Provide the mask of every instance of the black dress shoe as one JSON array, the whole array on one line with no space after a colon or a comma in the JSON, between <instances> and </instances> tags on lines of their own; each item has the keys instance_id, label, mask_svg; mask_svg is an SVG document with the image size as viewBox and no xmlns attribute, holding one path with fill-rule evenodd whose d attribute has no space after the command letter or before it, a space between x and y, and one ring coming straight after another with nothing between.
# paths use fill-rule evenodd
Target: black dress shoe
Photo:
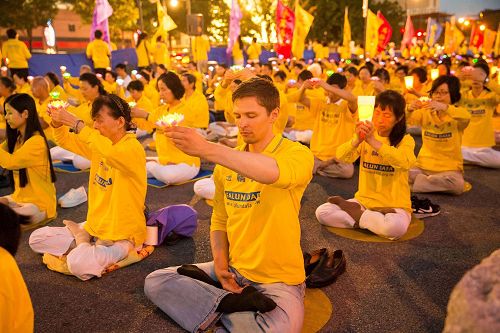
<instances>
[{"instance_id":1,"label":"black dress shoe","mask_svg":"<svg viewBox=\"0 0 500 333\"><path fill-rule=\"evenodd\" d=\"M305 253L303 254L304 260L304 265L306 277L311 274L311 273L318 264L322 256L328 256L327 249L325 248L321 248L323 249L315 250L309 254L310 253Z\"/></svg>"},{"instance_id":2,"label":"black dress shoe","mask_svg":"<svg viewBox=\"0 0 500 333\"><path fill-rule=\"evenodd\" d=\"M309 288L321 288L329 285L333 283L339 275L340 275L345 271L346 265L346 260L342 250L335 250L332 255L327 258L327 260L320 260L316 267L306 279L306 286Z\"/></svg>"}]
</instances>

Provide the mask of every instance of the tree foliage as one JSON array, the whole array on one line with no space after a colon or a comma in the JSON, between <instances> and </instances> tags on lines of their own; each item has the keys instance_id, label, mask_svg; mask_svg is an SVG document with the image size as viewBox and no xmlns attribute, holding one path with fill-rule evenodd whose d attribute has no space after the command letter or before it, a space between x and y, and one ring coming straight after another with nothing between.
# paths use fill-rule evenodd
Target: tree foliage
<instances>
[{"instance_id":1,"label":"tree foliage","mask_svg":"<svg viewBox=\"0 0 500 333\"><path fill-rule=\"evenodd\" d=\"M47 21L55 16L57 12L56 0L0 0L0 27L11 28L26 31L31 44L32 34L32 30L40 26L46 25Z\"/></svg>"}]
</instances>

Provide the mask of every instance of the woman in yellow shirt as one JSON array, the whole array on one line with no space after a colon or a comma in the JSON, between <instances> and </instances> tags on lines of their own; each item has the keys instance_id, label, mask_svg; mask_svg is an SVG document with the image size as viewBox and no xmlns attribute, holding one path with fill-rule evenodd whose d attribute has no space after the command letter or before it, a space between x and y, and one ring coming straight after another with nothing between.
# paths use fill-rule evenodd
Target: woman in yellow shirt
<instances>
[{"instance_id":1,"label":"woman in yellow shirt","mask_svg":"<svg viewBox=\"0 0 500 333\"><path fill-rule=\"evenodd\" d=\"M0 203L0 215L2 218L2 223L0 223L0 320L0 332L33 332L34 326L34 314L30 296L23 278L14 258L18 248L21 231L20 224L25 224L29 223L29 218L18 214L6 205Z\"/></svg>"},{"instance_id":2,"label":"woman in yellow shirt","mask_svg":"<svg viewBox=\"0 0 500 333\"><path fill-rule=\"evenodd\" d=\"M0 199L4 203L9 205L18 213L30 217L32 224L56 217L56 203L55 176L49 152L49 148L39 120L35 102L32 97L26 94L14 94L6 99L4 105L6 113L7 129L7 139L0 148L0 167L9 170L9 176L14 192L10 195Z\"/></svg>"},{"instance_id":3,"label":"woman in yellow shirt","mask_svg":"<svg viewBox=\"0 0 500 333\"><path fill-rule=\"evenodd\" d=\"M410 188L408 182L408 171L415 161L414 148L415 144L413 138L406 134L405 103L403 96L394 91L388 90L383 92L376 97L375 110L372 122L357 122L355 137L337 148L337 158L346 163L352 163L360 156L359 188L353 199L346 200L339 196L330 197L326 203L318 207L316 211L316 217L321 224L343 228L358 228L367 229L380 236L394 240L403 236L406 232L411 219L411 211Z\"/></svg>"},{"instance_id":4,"label":"woman in yellow shirt","mask_svg":"<svg viewBox=\"0 0 500 333\"><path fill-rule=\"evenodd\" d=\"M4 105L5 99L15 93L16 86L12 79L8 77L0 77L0 142L4 140L6 134L5 129L6 131L6 125L4 109Z\"/></svg>"},{"instance_id":5,"label":"woman in yellow shirt","mask_svg":"<svg viewBox=\"0 0 500 333\"><path fill-rule=\"evenodd\" d=\"M144 206L147 188L144 149L134 136L130 109L127 103L116 95L97 97L92 106L92 117L95 121L92 129L80 119L63 108L52 111L51 116L55 139L62 147L91 160L89 181L88 210L85 223L79 224L69 220L64 221L65 227L47 227L35 230L31 235L29 241L30 247L37 253L49 253L55 256L65 256L69 271L82 280L87 280L95 276L100 277L105 269L127 257L130 251L141 250L146 237L146 223L144 213Z\"/></svg>"},{"instance_id":6,"label":"woman in yellow shirt","mask_svg":"<svg viewBox=\"0 0 500 333\"><path fill-rule=\"evenodd\" d=\"M136 50L138 61L138 69L141 70L151 65L151 54L152 50L151 45L147 39L147 33L142 32L139 36L137 41Z\"/></svg>"},{"instance_id":7,"label":"woman in yellow shirt","mask_svg":"<svg viewBox=\"0 0 500 333\"><path fill-rule=\"evenodd\" d=\"M179 77L174 72L168 72L161 75L158 79L158 89L161 99L167 104L149 112L135 108L132 113L133 117L143 118L156 125L157 129L155 134L156 148L158 155L158 160L146 162L146 168L148 173L148 177L153 177L161 181L166 184L171 184L182 183L195 177L198 173L200 169L200 159L186 154L176 147L172 139L167 137L161 127L156 124L163 116L170 114L181 114L185 117L181 125L189 127L194 127L189 116L189 111L182 100L185 90Z\"/></svg>"},{"instance_id":8,"label":"woman in yellow shirt","mask_svg":"<svg viewBox=\"0 0 500 333\"><path fill-rule=\"evenodd\" d=\"M235 42L233 46L232 52L233 60L234 65L239 66L243 66L244 64L244 57L243 55L244 45L240 35L238 38Z\"/></svg>"},{"instance_id":9,"label":"woman in yellow shirt","mask_svg":"<svg viewBox=\"0 0 500 333\"><path fill-rule=\"evenodd\" d=\"M371 72L369 68L365 66L364 66L359 69L358 75L359 79L356 86L352 91L352 93L357 96L370 96L374 95L374 91L373 82L371 79Z\"/></svg>"},{"instance_id":10,"label":"woman in yellow shirt","mask_svg":"<svg viewBox=\"0 0 500 333\"><path fill-rule=\"evenodd\" d=\"M200 129L207 129L209 122L209 108L207 100L203 93L196 89L196 84L197 80L195 76L191 74L182 74L181 81L184 88L185 89L184 100L187 110L186 119L191 123L193 127Z\"/></svg>"},{"instance_id":11,"label":"woman in yellow shirt","mask_svg":"<svg viewBox=\"0 0 500 333\"><path fill-rule=\"evenodd\" d=\"M137 80L133 80L128 84L127 89L130 93L130 97L126 100L133 111L136 108L144 110L152 110L154 109L153 105L149 99L144 95L144 85L141 81ZM138 138L146 136L148 134L152 133L154 129L154 125L149 122L145 119L141 118L133 118L132 120L137 126L136 135Z\"/></svg>"},{"instance_id":12,"label":"woman in yellow shirt","mask_svg":"<svg viewBox=\"0 0 500 333\"><path fill-rule=\"evenodd\" d=\"M430 93L432 100L428 101L415 100L408 108L410 115L409 124L420 126L422 130L422 138L423 144L418 155L416 167L410 171L410 182L413 192L421 193L430 192L443 192L457 195L464 192L463 163L461 149L462 135L470 120L470 115L465 109L453 106L461 99L460 88L460 81L455 76L440 76L433 83Z\"/></svg>"},{"instance_id":13,"label":"woman in yellow shirt","mask_svg":"<svg viewBox=\"0 0 500 333\"><path fill-rule=\"evenodd\" d=\"M485 87L486 79L489 75L489 68L486 62L478 61L471 72L465 78L471 81L471 89L465 92L460 104L467 109L471 116L471 120L469 125L465 131L462 144L462 151L464 162L492 168L500 168L500 152L492 148L496 145L495 138L495 133L493 125L493 117L500 100L499 94Z\"/></svg>"}]
</instances>

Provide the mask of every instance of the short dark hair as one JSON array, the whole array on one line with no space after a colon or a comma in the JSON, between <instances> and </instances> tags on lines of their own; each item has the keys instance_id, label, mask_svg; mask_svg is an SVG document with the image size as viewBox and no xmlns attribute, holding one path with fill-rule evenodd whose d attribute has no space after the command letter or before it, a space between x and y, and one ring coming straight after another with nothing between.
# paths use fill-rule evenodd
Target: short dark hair
<instances>
[{"instance_id":1,"label":"short dark hair","mask_svg":"<svg viewBox=\"0 0 500 333\"><path fill-rule=\"evenodd\" d=\"M140 76L141 74L142 78L143 76L145 80L149 82L150 80L150 74L147 72L143 70L142 69L139 73Z\"/></svg>"},{"instance_id":2,"label":"short dark hair","mask_svg":"<svg viewBox=\"0 0 500 333\"><path fill-rule=\"evenodd\" d=\"M106 106L110 111L110 116L116 119L123 117L126 123L125 129L127 131L136 129L135 125L132 122L131 111L130 107L126 101L122 99L118 96L114 94L109 94L105 96L100 96L93 101L91 113L92 119L95 119L103 106Z\"/></svg>"},{"instance_id":3,"label":"short dark hair","mask_svg":"<svg viewBox=\"0 0 500 333\"><path fill-rule=\"evenodd\" d=\"M186 78L189 84L194 85L194 89L196 89L196 77L194 75L187 73L183 74L182 76Z\"/></svg>"},{"instance_id":4,"label":"short dark hair","mask_svg":"<svg viewBox=\"0 0 500 333\"><path fill-rule=\"evenodd\" d=\"M296 67L302 70L304 67L301 63L295 63L293 67Z\"/></svg>"},{"instance_id":5,"label":"short dark hair","mask_svg":"<svg viewBox=\"0 0 500 333\"><path fill-rule=\"evenodd\" d=\"M13 80L9 77L0 77L0 83L8 89L11 93L14 92L17 87Z\"/></svg>"},{"instance_id":6,"label":"short dark hair","mask_svg":"<svg viewBox=\"0 0 500 333\"><path fill-rule=\"evenodd\" d=\"M375 107L380 106L383 110L388 106L393 113L397 121L389 135L390 146L397 146L402 140L406 134L406 121L405 114L406 104L405 100L403 96L397 92L392 90L385 90L376 96Z\"/></svg>"},{"instance_id":7,"label":"short dark hair","mask_svg":"<svg viewBox=\"0 0 500 333\"><path fill-rule=\"evenodd\" d=\"M489 77L490 71L489 67L487 62L482 59L480 59L477 63L473 65L474 68L478 68L482 70L486 75L487 79Z\"/></svg>"},{"instance_id":8,"label":"short dark hair","mask_svg":"<svg viewBox=\"0 0 500 333\"><path fill-rule=\"evenodd\" d=\"M403 71L405 75L407 75L409 70L408 66L404 65L401 65L397 67L395 71L396 72L400 71L401 70Z\"/></svg>"},{"instance_id":9,"label":"short dark hair","mask_svg":"<svg viewBox=\"0 0 500 333\"><path fill-rule=\"evenodd\" d=\"M107 74L109 73L114 79L115 81L118 77L118 76L116 72L107 70L106 73Z\"/></svg>"},{"instance_id":10,"label":"short dark hair","mask_svg":"<svg viewBox=\"0 0 500 333\"><path fill-rule=\"evenodd\" d=\"M178 76L174 73L170 71L164 73L159 76L157 83L157 89L158 87L158 82L163 82L172 92L174 96L177 100L179 100L183 97L185 93L185 89L182 84Z\"/></svg>"},{"instance_id":11,"label":"short dark hair","mask_svg":"<svg viewBox=\"0 0 500 333\"><path fill-rule=\"evenodd\" d=\"M6 31L6 33L8 38L11 39L15 39L17 35L17 34L16 30L15 30L11 28Z\"/></svg>"},{"instance_id":12,"label":"short dark hair","mask_svg":"<svg viewBox=\"0 0 500 333\"><path fill-rule=\"evenodd\" d=\"M127 91L135 90L138 91L144 91L144 84L139 80L132 80L128 85L126 89L127 89Z\"/></svg>"},{"instance_id":13,"label":"short dark hair","mask_svg":"<svg viewBox=\"0 0 500 333\"><path fill-rule=\"evenodd\" d=\"M88 83L91 87L93 87L97 86L100 95L106 95L107 93L104 88L101 82L94 73L85 73L81 75L80 74L79 81L83 81Z\"/></svg>"},{"instance_id":14,"label":"short dark hair","mask_svg":"<svg viewBox=\"0 0 500 333\"><path fill-rule=\"evenodd\" d=\"M44 75L50 79L50 80L54 85L55 86L59 85L60 83L58 76L53 72L48 72Z\"/></svg>"},{"instance_id":15,"label":"short dark hair","mask_svg":"<svg viewBox=\"0 0 500 333\"><path fill-rule=\"evenodd\" d=\"M14 210L7 205L0 203L0 216L2 216L2 223L0 223L0 246L9 252L13 256L16 254L19 244L21 233L21 224L27 224L30 222L30 218L27 216L17 214Z\"/></svg>"},{"instance_id":16,"label":"short dark hair","mask_svg":"<svg viewBox=\"0 0 500 333\"><path fill-rule=\"evenodd\" d=\"M385 69L384 68L380 68L375 71L374 75L379 78L379 79L388 83L390 82L390 76L389 72Z\"/></svg>"},{"instance_id":17,"label":"short dark hair","mask_svg":"<svg viewBox=\"0 0 500 333\"><path fill-rule=\"evenodd\" d=\"M120 63L116 65L115 68L116 69L121 69L126 70L127 66L125 64L121 63Z\"/></svg>"},{"instance_id":18,"label":"short dark hair","mask_svg":"<svg viewBox=\"0 0 500 333\"><path fill-rule=\"evenodd\" d=\"M441 75L437 79L433 81L432 86L430 92L430 97L438 88L438 87L446 83L448 86L450 97L451 104L454 104L460 101L461 97L460 88L460 81L457 77L450 75Z\"/></svg>"},{"instance_id":19,"label":"short dark hair","mask_svg":"<svg viewBox=\"0 0 500 333\"><path fill-rule=\"evenodd\" d=\"M344 72L348 72L352 74L353 76L357 77L359 75L359 71L353 66L348 66L350 67L346 67L348 68L344 70Z\"/></svg>"},{"instance_id":20,"label":"short dark hair","mask_svg":"<svg viewBox=\"0 0 500 333\"><path fill-rule=\"evenodd\" d=\"M287 76L286 77L286 73L282 70L277 71L273 76L275 77L279 77L281 80L285 80Z\"/></svg>"},{"instance_id":21,"label":"short dark hair","mask_svg":"<svg viewBox=\"0 0 500 333\"><path fill-rule=\"evenodd\" d=\"M345 76L338 73L334 73L328 77L327 82L330 85L337 85L340 89L344 89L345 88L347 84L347 80Z\"/></svg>"},{"instance_id":22,"label":"short dark hair","mask_svg":"<svg viewBox=\"0 0 500 333\"><path fill-rule=\"evenodd\" d=\"M302 70L298 75L298 80L305 81L309 79L313 78L313 75L311 71L307 70Z\"/></svg>"},{"instance_id":23,"label":"short dark hair","mask_svg":"<svg viewBox=\"0 0 500 333\"><path fill-rule=\"evenodd\" d=\"M24 81L28 81L28 77L29 75L27 70L11 70L12 74L12 76L16 75L19 78L23 79Z\"/></svg>"},{"instance_id":24,"label":"short dark hair","mask_svg":"<svg viewBox=\"0 0 500 333\"><path fill-rule=\"evenodd\" d=\"M369 73L370 77L372 74L372 73L371 69L367 66L363 66L359 69L358 74L359 75L363 69L366 69Z\"/></svg>"},{"instance_id":25,"label":"short dark hair","mask_svg":"<svg viewBox=\"0 0 500 333\"><path fill-rule=\"evenodd\" d=\"M103 32L100 30L96 30L94 33L94 37L98 39L101 39L103 35Z\"/></svg>"},{"instance_id":26,"label":"short dark hair","mask_svg":"<svg viewBox=\"0 0 500 333\"><path fill-rule=\"evenodd\" d=\"M266 79L255 77L241 83L232 94L232 98L233 104L236 100L248 97L256 97L257 103L265 108L268 114L280 106L280 98L278 89L274 85L273 83Z\"/></svg>"},{"instance_id":27,"label":"short dark hair","mask_svg":"<svg viewBox=\"0 0 500 333\"><path fill-rule=\"evenodd\" d=\"M411 70L409 74L412 75L414 74L417 75L418 79L419 79L420 83L425 83L427 80L427 72L425 68L421 67L416 67Z\"/></svg>"},{"instance_id":28,"label":"short dark hair","mask_svg":"<svg viewBox=\"0 0 500 333\"><path fill-rule=\"evenodd\" d=\"M266 64L262 64L262 67L266 67L272 72L273 70L273 68L272 64L268 63L264 63Z\"/></svg>"}]
</instances>

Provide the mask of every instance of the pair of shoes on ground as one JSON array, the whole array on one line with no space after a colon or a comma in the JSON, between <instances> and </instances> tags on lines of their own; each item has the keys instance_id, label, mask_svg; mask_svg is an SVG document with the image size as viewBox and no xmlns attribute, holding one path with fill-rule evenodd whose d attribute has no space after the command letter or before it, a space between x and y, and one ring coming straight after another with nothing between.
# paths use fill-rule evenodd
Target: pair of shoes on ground
<instances>
[{"instance_id":1,"label":"pair of shoes on ground","mask_svg":"<svg viewBox=\"0 0 500 333\"><path fill-rule=\"evenodd\" d=\"M436 204L434 204L427 198L419 198L416 196L411 196L412 207L413 215L417 218L423 218L435 216L439 214L440 212L440 206Z\"/></svg>"},{"instance_id":2,"label":"pair of shoes on ground","mask_svg":"<svg viewBox=\"0 0 500 333\"><path fill-rule=\"evenodd\" d=\"M69 208L77 206L87 201L88 200L87 195L85 188L82 186L76 189L72 188L68 192L58 199L58 202L62 208Z\"/></svg>"},{"instance_id":3,"label":"pair of shoes on ground","mask_svg":"<svg viewBox=\"0 0 500 333\"><path fill-rule=\"evenodd\" d=\"M325 287L333 283L337 278L340 275L345 271L346 265L346 259L342 250L336 250L331 253L325 248L309 253L304 253L304 266L306 274L306 286L309 288L320 288Z\"/></svg>"}]
</instances>

